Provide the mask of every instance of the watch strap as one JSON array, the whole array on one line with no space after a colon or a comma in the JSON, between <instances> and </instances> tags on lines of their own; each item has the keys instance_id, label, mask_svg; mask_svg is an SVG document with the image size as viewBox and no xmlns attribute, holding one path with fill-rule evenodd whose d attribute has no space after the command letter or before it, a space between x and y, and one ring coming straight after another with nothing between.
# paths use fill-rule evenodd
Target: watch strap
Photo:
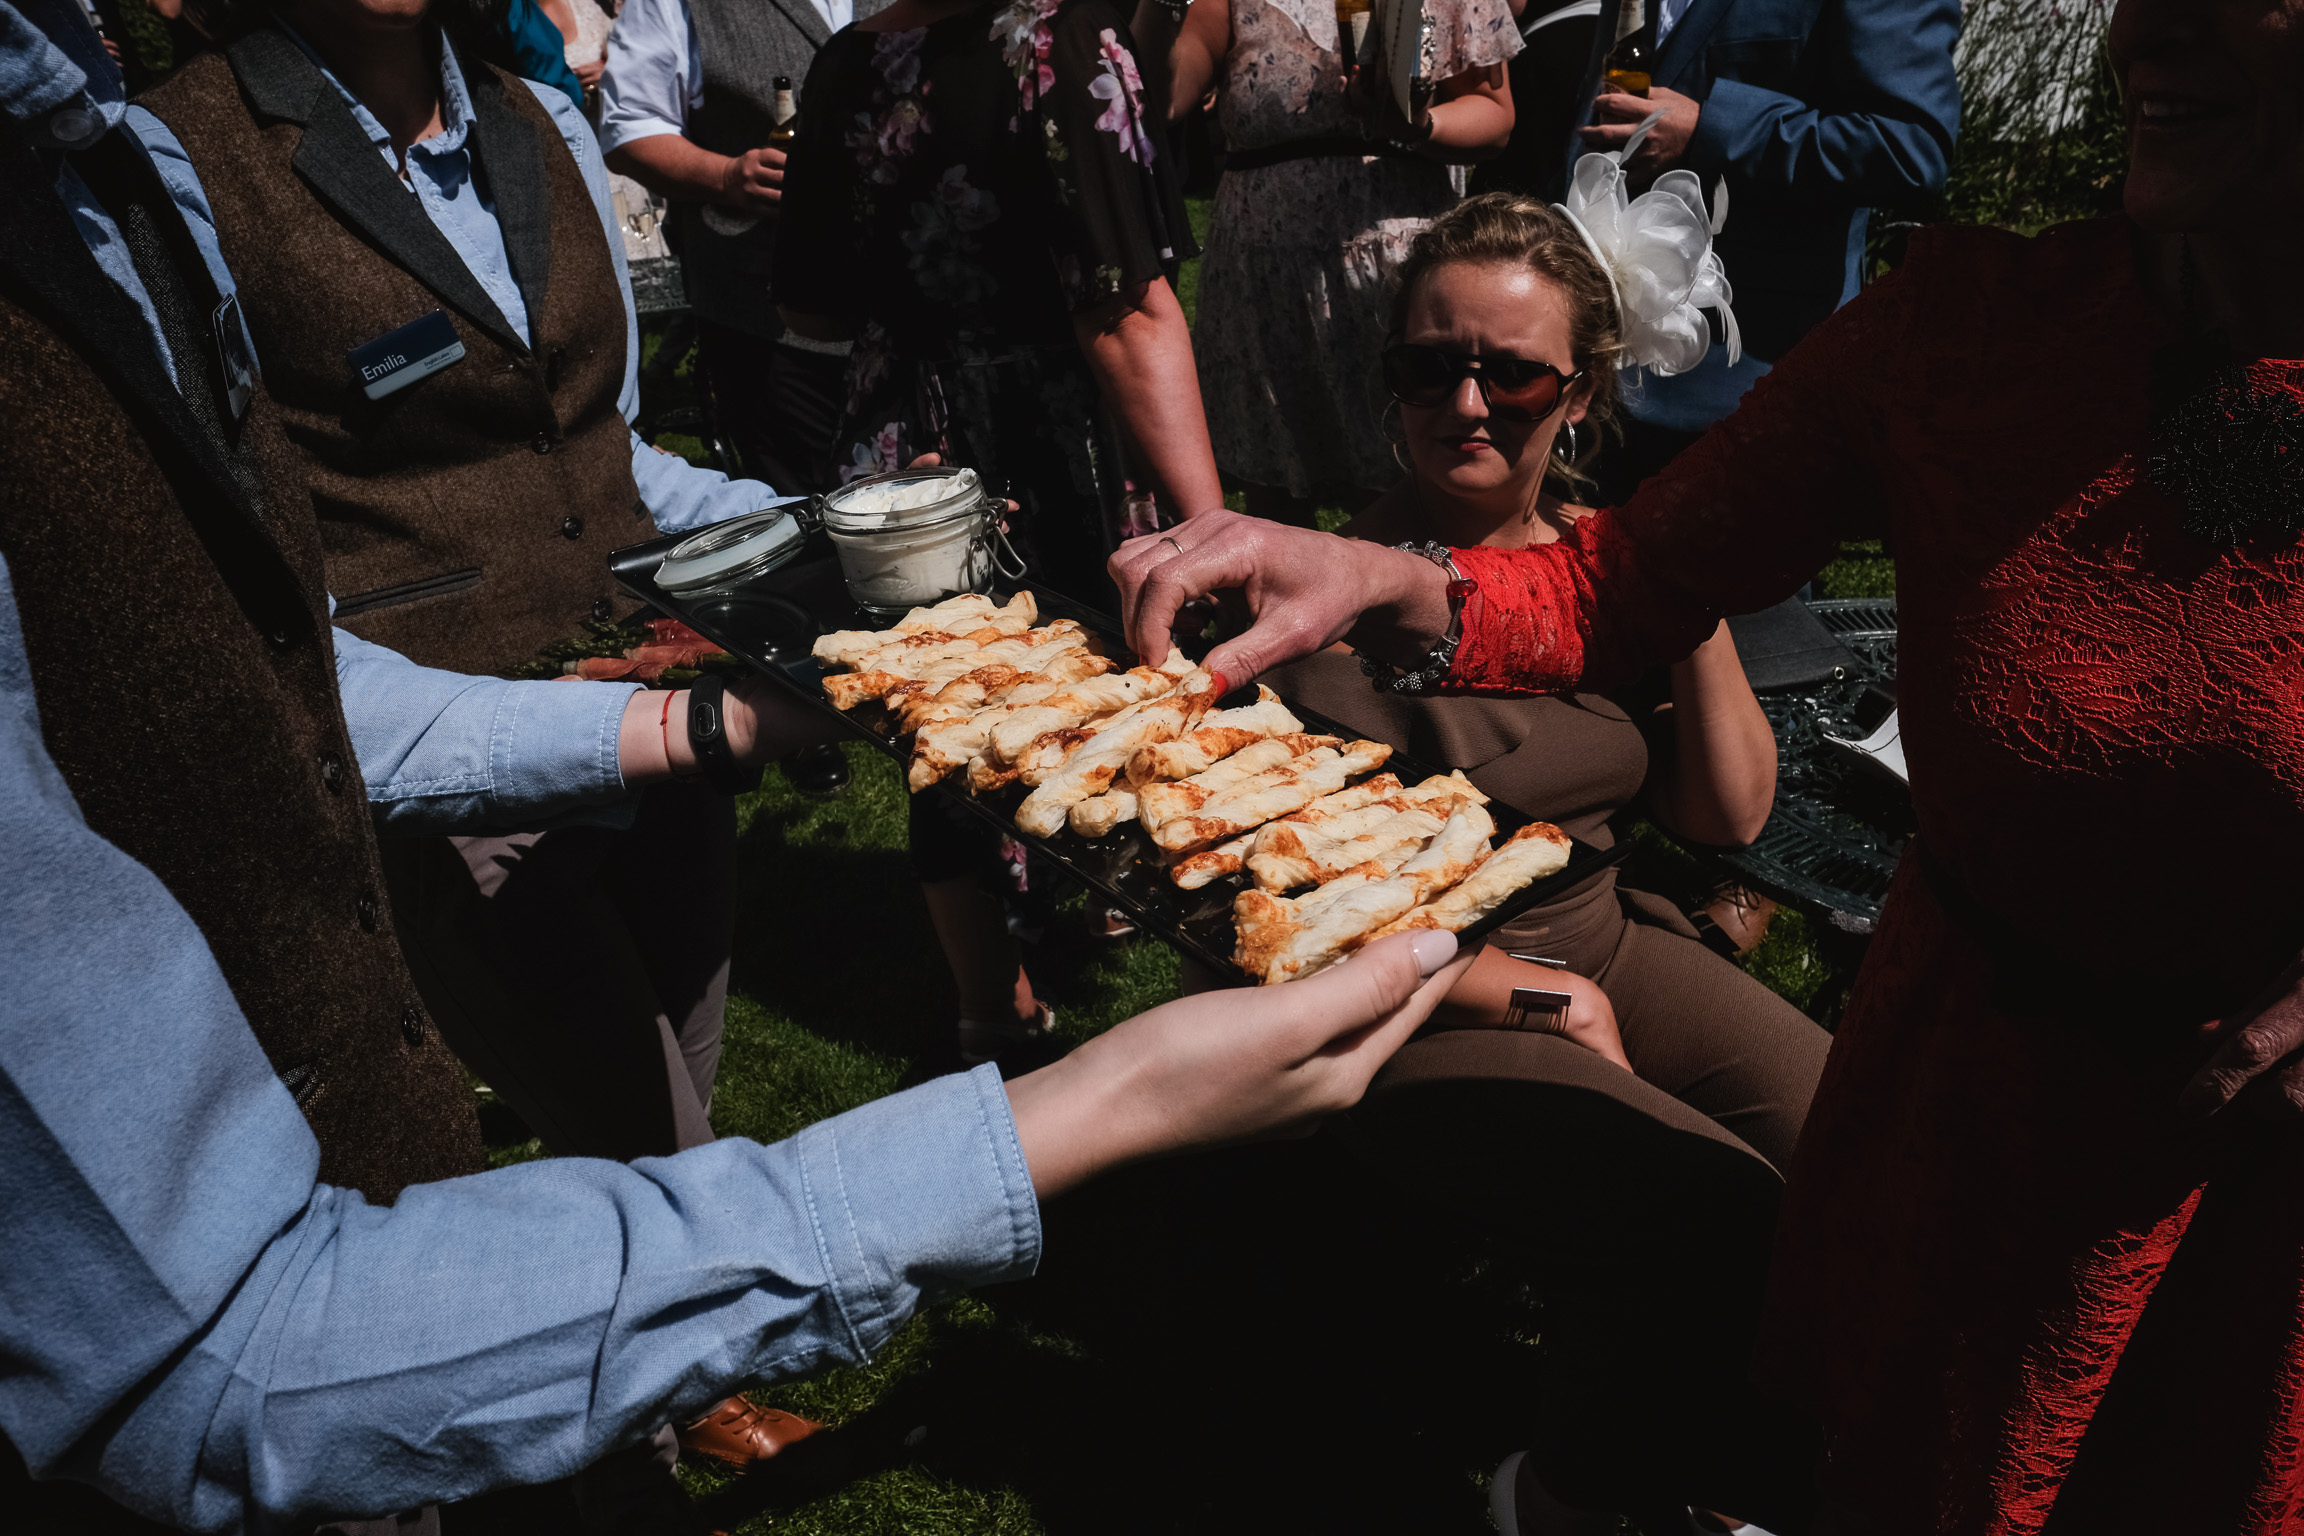
<instances>
[{"instance_id":1,"label":"watch strap","mask_svg":"<svg viewBox=\"0 0 2304 1536\"><path fill-rule=\"evenodd\" d=\"M725 794L740 794L758 789L763 772L759 765L746 766L737 761L726 732L726 679L718 673L706 672L690 688L687 710L690 747L696 758L700 775L709 786Z\"/></svg>"}]
</instances>

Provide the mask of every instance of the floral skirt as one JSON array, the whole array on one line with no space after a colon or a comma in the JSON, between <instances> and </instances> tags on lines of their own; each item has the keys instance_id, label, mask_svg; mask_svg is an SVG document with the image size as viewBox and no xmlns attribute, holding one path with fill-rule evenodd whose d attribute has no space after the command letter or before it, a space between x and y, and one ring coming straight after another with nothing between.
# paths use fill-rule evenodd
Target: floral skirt
<instances>
[{"instance_id":1,"label":"floral skirt","mask_svg":"<svg viewBox=\"0 0 2304 1536\"><path fill-rule=\"evenodd\" d=\"M1035 578L1094 607L1116 612L1116 597L1103 566L1121 534L1125 489L1121 458L1093 379L1076 347L1048 345L968 352L941 360L905 356L878 327L868 327L851 356L847 407L834 443L834 462L840 482L901 467L923 453L936 452L945 464L976 468L988 489L1018 502L1010 537Z\"/></svg>"},{"instance_id":2,"label":"floral skirt","mask_svg":"<svg viewBox=\"0 0 2304 1536\"><path fill-rule=\"evenodd\" d=\"M1424 162L1324 158L1285 162L1245 172L1228 172L1220 183L1201 272L1193 345L1217 464L1226 474L1253 484L1281 486L1297 497L1344 488L1387 489L1404 473L1392 454L1378 360L1388 335L1394 279L1417 235L1458 197L1444 167Z\"/></svg>"}]
</instances>

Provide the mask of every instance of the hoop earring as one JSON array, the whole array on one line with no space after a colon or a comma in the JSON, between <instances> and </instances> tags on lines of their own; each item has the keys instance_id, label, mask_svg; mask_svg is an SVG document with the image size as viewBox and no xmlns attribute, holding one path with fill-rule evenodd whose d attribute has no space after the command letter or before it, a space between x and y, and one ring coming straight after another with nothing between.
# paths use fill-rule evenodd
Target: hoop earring
<instances>
[{"instance_id":1,"label":"hoop earring","mask_svg":"<svg viewBox=\"0 0 2304 1536\"><path fill-rule=\"evenodd\" d=\"M1554 453L1564 465L1574 466L1577 455L1577 441L1576 424L1572 419L1564 423L1566 443L1564 448L1556 443Z\"/></svg>"},{"instance_id":2,"label":"hoop earring","mask_svg":"<svg viewBox=\"0 0 2304 1536\"><path fill-rule=\"evenodd\" d=\"M1405 474L1414 474L1414 465L1401 452L1405 444L1404 422L1399 417L1399 401L1393 400L1388 403L1380 414L1379 424L1381 434L1385 439L1392 457ZM1394 430L1394 422L1399 422L1399 430Z\"/></svg>"}]
</instances>

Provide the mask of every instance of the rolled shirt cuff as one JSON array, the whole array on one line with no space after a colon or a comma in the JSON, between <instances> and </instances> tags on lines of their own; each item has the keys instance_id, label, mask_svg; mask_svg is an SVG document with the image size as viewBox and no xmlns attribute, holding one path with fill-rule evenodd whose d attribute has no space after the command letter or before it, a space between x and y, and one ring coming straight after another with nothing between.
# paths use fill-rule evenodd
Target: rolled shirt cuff
<instances>
[{"instance_id":1,"label":"rolled shirt cuff","mask_svg":"<svg viewBox=\"0 0 2304 1536\"><path fill-rule=\"evenodd\" d=\"M1041 1251L1040 1213L1006 1094L996 1067L987 1064L863 1106L804 1130L794 1141L829 1283L858 1358L874 1351L917 1308L964 1289L1032 1274Z\"/></svg>"}]
</instances>

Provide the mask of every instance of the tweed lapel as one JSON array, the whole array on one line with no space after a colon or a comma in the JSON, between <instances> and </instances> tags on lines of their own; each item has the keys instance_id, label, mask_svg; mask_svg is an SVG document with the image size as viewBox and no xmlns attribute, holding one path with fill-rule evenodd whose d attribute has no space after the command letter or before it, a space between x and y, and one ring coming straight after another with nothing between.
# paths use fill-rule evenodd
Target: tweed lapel
<instances>
[{"instance_id":1,"label":"tweed lapel","mask_svg":"<svg viewBox=\"0 0 2304 1536\"><path fill-rule=\"evenodd\" d=\"M1735 0L1692 0L1687 9L1667 37L1659 53L1654 79L1669 89L1678 90L1701 58L1712 36Z\"/></svg>"},{"instance_id":2,"label":"tweed lapel","mask_svg":"<svg viewBox=\"0 0 2304 1536\"><path fill-rule=\"evenodd\" d=\"M240 84L258 115L299 123L305 128L292 160L296 171L322 200L446 303L517 352L527 348L455 250L383 160L335 88L294 42L267 26L247 34L224 50Z\"/></svg>"},{"instance_id":3,"label":"tweed lapel","mask_svg":"<svg viewBox=\"0 0 2304 1536\"><path fill-rule=\"evenodd\" d=\"M0 149L0 202L11 214L0 222L0 282L25 299L110 386L152 454L178 488L179 502L227 579L239 590L253 577L267 590L252 596L251 611L275 626L307 612L300 581L264 528L260 511L227 465L221 445L195 418L161 364L143 316L96 263L34 151L19 144ZM95 517L121 509L89 509Z\"/></svg>"},{"instance_id":4,"label":"tweed lapel","mask_svg":"<svg viewBox=\"0 0 2304 1536\"><path fill-rule=\"evenodd\" d=\"M820 50L832 34L817 9L809 0L769 0L770 5L777 11L816 48ZM885 7L889 0L879 0L868 9L862 3L856 7L855 14L859 20Z\"/></svg>"},{"instance_id":5,"label":"tweed lapel","mask_svg":"<svg viewBox=\"0 0 2304 1536\"><path fill-rule=\"evenodd\" d=\"M470 142L474 158L487 185L527 314L531 339L540 337L551 257L551 195L543 149L535 126L517 113L505 98L506 77L458 52L473 110Z\"/></svg>"}]
</instances>

